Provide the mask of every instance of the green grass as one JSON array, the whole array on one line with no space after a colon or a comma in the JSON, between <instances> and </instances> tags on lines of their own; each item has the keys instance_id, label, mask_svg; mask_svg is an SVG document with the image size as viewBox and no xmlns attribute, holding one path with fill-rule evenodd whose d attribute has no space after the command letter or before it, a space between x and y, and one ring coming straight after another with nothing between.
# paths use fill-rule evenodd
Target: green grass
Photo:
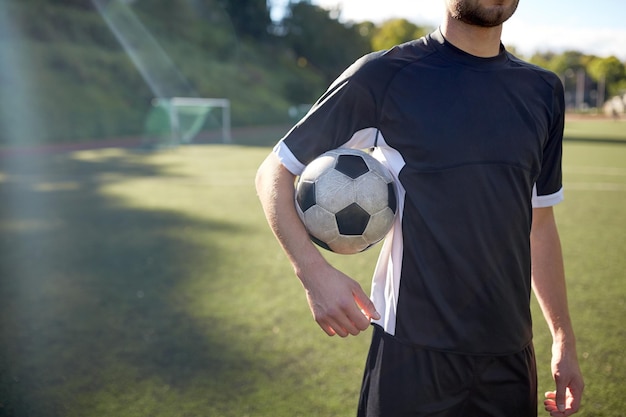
<instances>
[{"instance_id":1,"label":"green grass","mask_svg":"<svg viewBox=\"0 0 626 417\"><path fill-rule=\"evenodd\" d=\"M354 416L369 334L347 339L329 338L312 322L302 289L264 220L252 186L255 170L270 148L251 146L255 132L248 132L243 146L190 146L156 152L111 149L3 159L0 177L0 416L90 417L197 416L241 417ZM565 144L565 173L566 201L557 208L569 282L570 302L587 389L582 417L626 416L622 392L626 379L626 334L622 326L626 307L625 259L626 145L583 141ZM333 262L368 288L376 249L360 255L346 256L328 255ZM540 391L552 390L549 373L549 335L534 303Z\"/></svg>"},{"instance_id":2,"label":"green grass","mask_svg":"<svg viewBox=\"0 0 626 417\"><path fill-rule=\"evenodd\" d=\"M595 120L593 119L581 120L571 120L566 123L565 136L572 141L587 140L613 142L622 142L626 141L626 121L623 120L609 121L602 119Z\"/></svg>"}]
</instances>

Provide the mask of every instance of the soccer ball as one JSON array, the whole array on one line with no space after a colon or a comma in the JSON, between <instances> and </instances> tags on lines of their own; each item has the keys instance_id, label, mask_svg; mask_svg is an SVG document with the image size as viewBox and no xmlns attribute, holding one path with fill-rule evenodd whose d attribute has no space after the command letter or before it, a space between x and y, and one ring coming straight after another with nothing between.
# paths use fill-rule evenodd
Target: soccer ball
<instances>
[{"instance_id":1,"label":"soccer ball","mask_svg":"<svg viewBox=\"0 0 626 417\"><path fill-rule=\"evenodd\" d=\"M393 178L387 168L369 154L360 150L340 148L326 152L308 164L296 183L296 209L313 242L325 249L341 254L352 254L364 251L384 238L393 223L397 206L395 187Z\"/></svg>"}]
</instances>

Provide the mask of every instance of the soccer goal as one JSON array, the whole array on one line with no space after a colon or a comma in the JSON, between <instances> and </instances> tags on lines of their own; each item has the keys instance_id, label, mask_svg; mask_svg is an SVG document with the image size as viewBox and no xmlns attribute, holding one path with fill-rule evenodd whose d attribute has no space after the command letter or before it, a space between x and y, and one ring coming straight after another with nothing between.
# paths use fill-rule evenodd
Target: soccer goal
<instances>
[{"instance_id":1,"label":"soccer goal","mask_svg":"<svg viewBox=\"0 0 626 417\"><path fill-rule=\"evenodd\" d=\"M163 145L173 146L191 143L195 140L220 141L224 143L231 143L231 117L230 100L221 98L204 98L175 97L171 98L157 98L153 99L151 108L147 118L145 127L148 140Z\"/></svg>"}]
</instances>

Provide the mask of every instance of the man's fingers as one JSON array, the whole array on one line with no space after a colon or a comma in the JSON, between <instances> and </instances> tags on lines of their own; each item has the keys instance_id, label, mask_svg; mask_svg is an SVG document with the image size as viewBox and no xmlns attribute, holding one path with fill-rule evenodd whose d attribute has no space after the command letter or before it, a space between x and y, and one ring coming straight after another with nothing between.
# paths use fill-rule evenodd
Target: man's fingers
<instances>
[{"instance_id":1,"label":"man's fingers","mask_svg":"<svg viewBox=\"0 0 626 417\"><path fill-rule=\"evenodd\" d=\"M564 416L569 416L579 411L581 400L582 389L566 387L565 390L565 400L561 403L557 400L558 390L545 393L546 400L544 402L545 410L555 417ZM562 408L559 404L564 404Z\"/></svg>"},{"instance_id":2,"label":"man's fingers","mask_svg":"<svg viewBox=\"0 0 626 417\"><path fill-rule=\"evenodd\" d=\"M335 336L336 334L335 330L329 325L320 323L318 321L318 324L323 331L329 336Z\"/></svg>"},{"instance_id":3,"label":"man's fingers","mask_svg":"<svg viewBox=\"0 0 626 417\"><path fill-rule=\"evenodd\" d=\"M339 310L329 312L326 316L317 320L321 328L330 336L334 336L335 334L341 337L346 337L350 335L357 335L368 328L370 324L369 318L358 308L356 304L351 303L351 305Z\"/></svg>"},{"instance_id":4,"label":"man's fingers","mask_svg":"<svg viewBox=\"0 0 626 417\"><path fill-rule=\"evenodd\" d=\"M344 338L350 335L355 336L359 334L361 330L356 327L353 323L341 320L343 321L334 321L329 325L330 333L328 330L327 333L331 336L337 335L338 336Z\"/></svg>"},{"instance_id":5,"label":"man's fingers","mask_svg":"<svg viewBox=\"0 0 626 417\"><path fill-rule=\"evenodd\" d=\"M562 412L566 410L566 402L567 384L561 381L563 380L557 376L555 379L556 381L556 393L554 399L558 410Z\"/></svg>"},{"instance_id":6,"label":"man's fingers","mask_svg":"<svg viewBox=\"0 0 626 417\"><path fill-rule=\"evenodd\" d=\"M336 335L342 337L346 337L350 335L357 335L368 327L369 322L358 309L353 302L351 308L332 310L328 312L322 317L317 317L316 320L321 328L330 336ZM365 324L357 322L360 318Z\"/></svg>"},{"instance_id":7,"label":"man's fingers","mask_svg":"<svg viewBox=\"0 0 626 417\"><path fill-rule=\"evenodd\" d=\"M546 392L545 395L546 399L544 402L544 407L547 412L552 416L556 415L557 413L561 414L558 411L555 400L556 394L556 392L552 391L550 392Z\"/></svg>"},{"instance_id":8,"label":"man's fingers","mask_svg":"<svg viewBox=\"0 0 626 417\"><path fill-rule=\"evenodd\" d=\"M377 320L381 318L380 314L377 311L375 306L371 300L359 287L357 291L353 291L353 296L362 313L370 320L372 319Z\"/></svg>"}]
</instances>

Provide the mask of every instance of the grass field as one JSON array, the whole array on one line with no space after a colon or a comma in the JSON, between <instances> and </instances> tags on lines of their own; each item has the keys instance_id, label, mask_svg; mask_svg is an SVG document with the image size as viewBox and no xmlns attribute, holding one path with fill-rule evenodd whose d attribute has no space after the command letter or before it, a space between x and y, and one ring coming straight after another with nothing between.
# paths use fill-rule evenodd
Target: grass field
<instances>
[{"instance_id":1,"label":"grass field","mask_svg":"<svg viewBox=\"0 0 626 417\"><path fill-rule=\"evenodd\" d=\"M252 185L255 169L270 149L266 147L205 145L150 152L122 149L106 149L0 159L0 412L0 416L57 417L243 417L354 416L369 334L350 339L328 338L311 319L301 288L265 223ZM587 385L582 417L626 417L626 331L623 326L626 310L626 214L626 124L607 122L571 122L566 133L574 140L564 144L566 201L556 208L569 280L570 306L578 337L578 350ZM376 248L359 256L328 255L336 265L368 286L376 255ZM541 393L552 388L549 372L549 334L533 303ZM238 143L255 143L249 136Z\"/></svg>"}]
</instances>

